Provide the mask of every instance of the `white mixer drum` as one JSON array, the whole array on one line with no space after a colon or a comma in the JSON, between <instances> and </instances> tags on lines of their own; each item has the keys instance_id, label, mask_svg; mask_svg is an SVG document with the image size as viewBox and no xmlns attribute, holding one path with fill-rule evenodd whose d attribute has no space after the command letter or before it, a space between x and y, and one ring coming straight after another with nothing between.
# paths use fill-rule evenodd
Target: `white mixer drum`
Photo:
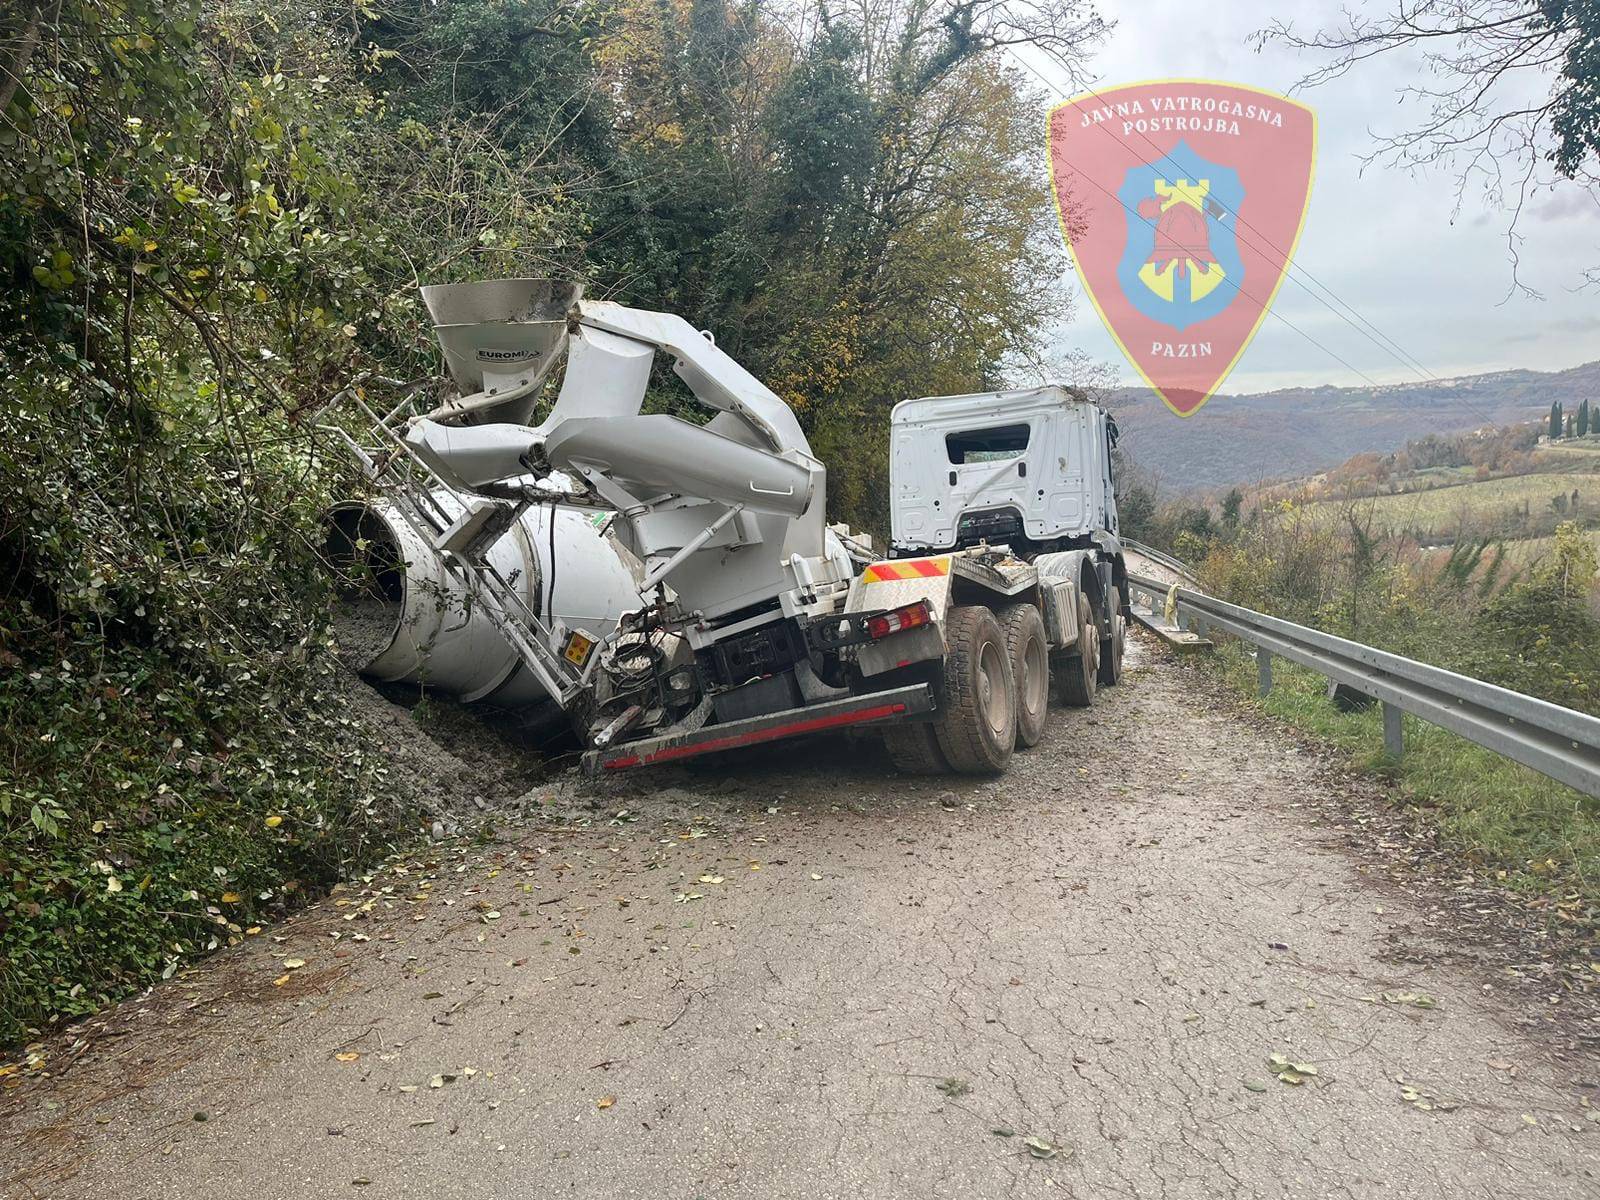
<instances>
[{"instance_id":1,"label":"white mixer drum","mask_svg":"<svg viewBox=\"0 0 1600 1200\"><path fill-rule=\"evenodd\" d=\"M354 669L375 680L422 683L460 699L516 709L550 699L479 604L474 604L438 557L390 502L339 505L329 513L326 549L331 562L354 581L335 615L335 631L343 658ZM490 548L488 559L542 621L554 619L598 637L611 633L624 613L644 606L624 551L602 530L604 516L569 507L532 507ZM440 489L433 498L452 519L463 508L453 493Z\"/></svg>"}]
</instances>

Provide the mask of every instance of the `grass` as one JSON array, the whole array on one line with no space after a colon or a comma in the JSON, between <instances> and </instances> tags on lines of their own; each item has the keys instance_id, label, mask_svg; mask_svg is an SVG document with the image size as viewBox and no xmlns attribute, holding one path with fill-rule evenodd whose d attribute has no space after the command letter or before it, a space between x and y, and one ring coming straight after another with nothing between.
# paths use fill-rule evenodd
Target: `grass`
<instances>
[{"instance_id":1,"label":"grass","mask_svg":"<svg viewBox=\"0 0 1600 1200\"><path fill-rule=\"evenodd\" d=\"M1220 647L1214 660L1230 684L1269 714L1330 743L1345 753L1356 768L1383 775L1398 787L1407 802L1428 809L1448 845L1490 871L1506 888L1527 895L1575 894L1586 909L1600 904L1600 802L1462 738L1407 715L1404 720L1405 753L1398 761L1384 753L1380 707L1357 713L1339 713L1326 698L1326 681L1319 675L1279 659L1274 662L1274 689L1266 699L1256 699L1257 673L1254 658L1237 642Z\"/></svg>"},{"instance_id":2,"label":"grass","mask_svg":"<svg viewBox=\"0 0 1600 1200\"><path fill-rule=\"evenodd\" d=\"M1429 533L1452 533L1465 519L1498 519L1511 510L1521 511L1525 501L1531 514L1548 511L1553 496L1579 491L1580 497L1592 504L1600 492L1600 473L1568 471L1525 475L1435 487L1414 492L1363 498L1352 503L1364 510L1369 504L1378 523L1393 528ZM1307 512L1338 519L1352 502L1342 501L1318 501L1307 506Z\"/></svg>"},{"instance_id":3,"label":"grass","mask_svg":"<svg viewBox=\"0 0 1600 1200\"><path fill-rule=\"evenodd\" d=\"M1587 456L1593 458L1600 458L1600 435L1591 434L1581 439L1566 439L1553 443L1547 443L1539 447L1539 454L1559 457L1580 458Z\"/></svg>"}]
</instances>

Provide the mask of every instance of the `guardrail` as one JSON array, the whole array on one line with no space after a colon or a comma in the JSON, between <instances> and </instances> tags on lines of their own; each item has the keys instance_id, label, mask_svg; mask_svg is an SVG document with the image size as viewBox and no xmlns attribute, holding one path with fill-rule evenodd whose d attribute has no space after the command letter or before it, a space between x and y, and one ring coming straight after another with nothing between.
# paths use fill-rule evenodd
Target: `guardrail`
<instances>
[{"instance_id":1,"label":"guardrail","mask_svg":"<svg viewBox=\"0 0 1600 1200\"><path fill-rule=\"evenodd\" d=\"M1148 601L1151 615L1163 612L1170 593L1174 595L1178 627L1200 633L1217 629L1255 646L1261 695L1270 692L1274 657L1297 663L1382 703L1385 749L1398 758L1403 751L1402 712L1448 730L1592 796L1600 797L1600 719L1504 688L1206 596L1190 589L1130 574L1130 593Z\"/></svg>"},{"instance_id":2,"label":"guardrail","mask_svg":"<svg viewBox=\"0 0 1600 1200\"><path fill-rule=\"evenodd\" d=\"M1155 563L1172 571L1185 579L1193 581L1195 577L1189 566L1174 556L1134 540L1123 538L1120 543L1126 548Z\"/></svg>"}]
</instances>

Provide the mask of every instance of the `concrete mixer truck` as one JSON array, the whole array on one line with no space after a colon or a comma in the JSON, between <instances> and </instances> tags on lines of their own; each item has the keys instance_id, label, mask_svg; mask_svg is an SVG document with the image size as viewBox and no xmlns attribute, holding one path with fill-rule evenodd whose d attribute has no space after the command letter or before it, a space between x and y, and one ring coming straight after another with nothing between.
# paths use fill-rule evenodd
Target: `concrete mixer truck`
<instances>
[{"instance_id":1,"label":"concrete mixer truck","mask_svg":"<svg viewBox=\"0 0 1600 1200\"><path fill-rule=\"evenodd\" d=\"M382 500L335 514L336 540L383 551L395 626L368 665L391 678L422 670L465 680L462 695L516 702L538 697L567 714L585 747L584 766L598 773L652 765L821 731L864 730L879 734L897 766L918 773L995 773L1043 736L1049 698L1080 707L1120 677L1128 597L1111 482L1115 422L1080 394L1060 387L902 401L891 413L891 547L882 559L825 522L826 474L788 405L680 317L583 299L579 287L542 280L502 280L422 289L457 394L421 416L406 399L382 414L351 389L371 437L334 427L358 456ZM643 409L657 355L665 355L692 396L713 414L704 425ZM530 425L541 393L561 362L565 370L548 416ZM559 590L569 571L583 572L578 590Z\"/></svg>"}]
</instances>

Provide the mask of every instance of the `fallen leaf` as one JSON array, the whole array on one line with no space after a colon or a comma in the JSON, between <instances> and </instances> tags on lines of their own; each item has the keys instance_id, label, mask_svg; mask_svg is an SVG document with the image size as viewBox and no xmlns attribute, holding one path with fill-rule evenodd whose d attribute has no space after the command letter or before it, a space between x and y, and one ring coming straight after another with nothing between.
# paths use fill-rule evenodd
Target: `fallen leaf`
<instances>
[{"instance_id":1,"label":"fallen leaf","mask_svg":"<svg viewBox=\"0 0 1600 1200\"><path fill-rule=\"evenodd\" d=\"M1383 1002L1399 1005L1408 1005L1424 1009L1434 1009L1438 1003L1430 996L1426 994L1401 991L1384 991L1382 995Z\"/></svg>"},{"instance_id":2,"label":"fallen leaf","mask_svg":"<svg viewBox=\"0 0 1600 1200\"><path fill-rule=\"evenodd\" d=\"M1046 1160L1053 1159L1061 1153L1061 1148L1047 1140L1036 1135L1025 1138L1022 1144L1033 1158Z\"/></svg>"},{"instance_id":3,"label":"fallen leaf","mask_svg":"<svg viewBox=\"0 0 1600 1200\"><path fill-rule=\"evenodd\" d=\"M1007 1127L996 1127L991 1130L992 1135L1007 1138L1015 1136L1015 1131Z\"/></svg>"},{"instance_id":4,"label":"fallen leaf","mask_svg":"<svg viewBox=\"0 0 1600 1200\"><path fill-rule=\"evenodd\" d=\"M936 1089L953 1099L965 1095L971 1091L971 1086L967 1081L951 1077L936 1083Z\"/></svg>"},{"instance_id":5,"label":"fallen leaf","mask_svg":"<svg viewBox=\"0 0 1600 1200\"><path fill-rule=\"evenodd\" d=\"M610 1108L616 1103L616 1097L612 1095L608 1095L600 1098L596 1102L596 1108L602 1110Z\"/></svg>"},{"instance_id":6,"label":"fallen leaf","mask_svg":"<svg viewBox=\"0 0 1600 1200\"><path fill-rule=\"evenodd\" d=\"M343 1063L348 1063L357 1061L361 1057L359 1052L350 1051L338 1052L335 1056L336 1061Z\"/></svg>"},{"instance_id":7,"label":"fallen leaf","mask_svg":"<svg viewBox=\"0 0 1600 1200\"><path fill-rule=\"evenodd\" d=\"M1267 1057L1267 1066L1273 1071L1280 1082L1293 1086L1299 1086L1318 1074L1317 1069L1314 1064L1294 1062L1281 1053L1275 1052Z\"/></svg>"},{"instance_id":8,"label":"fallen leaf","mask_svg":"<svg viewBox=\"0 0 1600 1200\"><path fill-rule=\"evenodd\" d=\"M300 968L305 965L305 960L298 958L287 958L282 962L282 966L286 969L292 970Z\"/></svg>"},{"instance_id":9,"label":"fallen leaf","mask_svg":"<svg viewBox=\"0 0 1600 1200\"><path fill-rule=\"evenodd\" d=\"M1257 1093L1263 1093L1267 1091L1267 1086L1259 1081L1251 1080L1244 1080L1243 1085L1246 1090Z\"/></svg>"},{"instance_id":10,"label":"fallen leaf","mask_svg":"<svg viewBox=\"0 0 1600 1200\"><path fill-rule=\"evenodd\" d=\"M1496 1059L1487 1061L1486 1065L1492 1069L1500 1071L1508 1071L1514 1069L1515 1064L1506 1060Z\"/></svg>"},{"instance_id":11,"label":"fallen leaf","mask_svg":"<svg viewBox=\"0 0 1600 1200\"><path fill-rule=\"evenodd\" d=\"M241 897L237 892L228 891L222 894L221 901L229 904L238 903Z\"/></svg>"},{"instance_id":12,"label":"fallen leaf","mask_svg":"<svg viewBox=\"0 0 1600 1200\"><path fill-rule=\"evenodd\" d=\"M271 815L265 818L265 825L269 828L275 828L282 824L283 817L278 815Z\"/></svg>"},{"instance_id":13,"label":"fallen leaf","mask_svg":"<svg viewBox=\"0 0 1600 1200\"><path fill-rule=\"evenodd\" d=\"M704 884L720 884L724 882L724 877L717 875L711 875L703 875L698 878L698 882Z\"/></svg>"},{"instance_id":14,"label":"fallen leaf","mask_svg":"<svg viewBox=\"0 0 1600 1200\"><path fill-rule=\"evenodd\" d=\"M290 974L283 974L272 981L274 987L281 987L285 985L290 978Z\"/></svg>"},{"instance_id":15,"label":"fallen leaf","mask_svg":"<svg viewBox=\"0 0 1600 1200\"><path fill-rule=\"evenodd\" d=\"M814 881L819 881L823 879L823 876L819 873L812 873L810 878Z\"/></svg>"}]
</instances>

